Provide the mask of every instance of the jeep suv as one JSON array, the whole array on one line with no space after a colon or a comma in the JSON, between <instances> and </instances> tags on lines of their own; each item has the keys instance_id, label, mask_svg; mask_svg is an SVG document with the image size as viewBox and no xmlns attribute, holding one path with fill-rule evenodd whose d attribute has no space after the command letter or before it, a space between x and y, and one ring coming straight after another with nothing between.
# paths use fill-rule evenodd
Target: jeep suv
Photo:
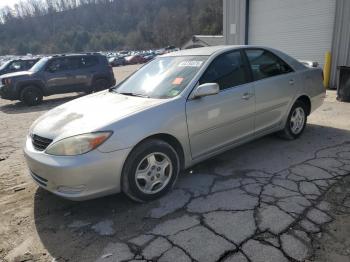
<instances>
[{"instance_id":1,"label":"jeep suv","mask_svg":"<svg viewBox=\"0 0 350 262\"><path fill-rule=\"evenodd\" d=\"M0 75L6 74L14 72L29 70L35 63L39 61L39 58L35 58L31 59L18 59L10 60L6 62L0 66Z\"/></svg>"},{"instance_id":2,"label":"jeep suv","mask_svg":"<svg viewBox=\"0 0 350 262\"><path fill-rule=\"evenodd\" d=\"M30 70L14 73L6 74L1 76L0 89L0 95L3 99L14 100L19 100L30 106L38 104L42 102L43 96L73 92L80 92L91 93L107 89L115 84L115 80L112 69L109 65L106 57L97 53L90 53L88 54L66 55L59 55L42 58Z\"/></svg>"}]
</instances>

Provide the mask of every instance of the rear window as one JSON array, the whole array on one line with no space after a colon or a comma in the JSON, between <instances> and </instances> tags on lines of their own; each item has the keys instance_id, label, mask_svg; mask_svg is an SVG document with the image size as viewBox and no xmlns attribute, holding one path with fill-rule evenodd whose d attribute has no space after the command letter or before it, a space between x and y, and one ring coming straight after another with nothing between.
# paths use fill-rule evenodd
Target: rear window
<instances>
[{"instance_id":1,"label":"rear window","mask_svg":"<svg viewBox=\"0 0 350 262\"><path fill-rule=\"evenodd\" d=\"M92 67L97 65L98 63L98 58L95 56L86 56L81 58L81 65L84 67Z\"/></svg>"}]
</instances>

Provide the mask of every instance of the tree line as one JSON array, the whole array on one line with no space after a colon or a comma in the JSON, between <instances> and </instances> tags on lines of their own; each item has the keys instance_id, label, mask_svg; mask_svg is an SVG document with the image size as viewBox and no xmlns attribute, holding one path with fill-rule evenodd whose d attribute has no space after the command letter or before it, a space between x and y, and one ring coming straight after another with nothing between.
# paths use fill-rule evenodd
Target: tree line
<instances>
[{"instance_id":1,"label":"tree line","mask_svg":"<svg viewBox=\"0 0 350 262\"><path fill-rule=\"evenodd\" d=\"M12 8L6 7L0 10L0 55L15 54L22 55L28 53L39 54L46 54L68 52L99 51L109 50L136 49L140 50L164 47L170 45L180 46L195 34L222 34L222 0L79 0L22 0Z\"/></svg>"}]
</instances>

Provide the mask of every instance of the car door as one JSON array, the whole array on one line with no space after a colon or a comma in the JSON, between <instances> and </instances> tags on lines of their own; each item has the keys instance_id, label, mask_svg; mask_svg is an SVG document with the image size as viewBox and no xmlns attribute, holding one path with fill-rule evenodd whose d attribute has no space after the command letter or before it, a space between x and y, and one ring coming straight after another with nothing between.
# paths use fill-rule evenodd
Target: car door
<instances>
[{"instance_id":1,"label":"car door","mask_svg":"<svg viewBox=\"0 0 350 262\"><path fill-rule=\"evenodd\" d=\"M79 72L78 76L79 80L79 84L82 90L83 91L90 90L92 85L93 77L98 73L99 61L98 57L94 56L85 56L81 58L81 67L79 68Z\"/></svg>"},{"instance_id":2,"label":"car door","mask_svg":"<svg viewBox=\"0 0 350 262\"><path fill-rule=\"evenodd\" d=\"M87 65L87 56L72 56L68 58L68 65L70 72L71 76L72 75L70 83L70 88L71 92L75 92L86 91L89 81L89 77L91 74Z\"/></svg>"},{"instance_id":3,"label":"car door","mask_svg":"<svg viewBox=\"0 0 350 262\"><path fill-rule=\"evenodd\" d=\"M69 67L69 59L66 57L62 57L58 58L53 58L48 64L44 72L47 89L50 94L58 94L63 93L72 92L72 88L73 76Z\"/></svg>"},{"instance_id":4,"label":"car door","mask_svg":"<svg viewBox=\"0 0 350 262\"><path fill-rule=\"evenodd\" d=\"M281 124L284 116L286 114L290 104L293 99L296 92L295 85L296 87L299 81L295 72L289 65L276 55L267 50L258 48L260 49L246 49L245 52L250 65L254 81L256 110L255 123L255 131L257 135L273 129Z\"/></svg>"},{"instance_id":5,"label":"car door","mask_svg":"<svg viewBox=\"0 0 350 262\"><path fill-rule=\"evenodd\" d=\"M196 99L189 99L186 104L187 122L192 155L194 159L213 153L254 134L254 110L255 105L254 98L254 90L253 85L250 81L250 76L248 72L248 67L241 52L237 50L219 56L211 63L200 79L199 84L210 83L218 83L221 91L216 95L208 96Z\"/></svg>"}]
</instances>

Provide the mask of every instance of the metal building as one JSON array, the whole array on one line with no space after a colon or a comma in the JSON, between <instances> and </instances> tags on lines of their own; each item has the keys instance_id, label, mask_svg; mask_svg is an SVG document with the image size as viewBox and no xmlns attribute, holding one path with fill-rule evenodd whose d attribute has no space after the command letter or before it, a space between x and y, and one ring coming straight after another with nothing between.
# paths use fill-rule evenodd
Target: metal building
<instances>
[{"instance_id":1,"label":"metal building","mask_svg":"<svg viewBox=\"0 0 350 262\"><path fill-rule=\"evenodd\" d=\"M330 87L336 87L336 78L337 66L342 65L350 66L350 0L224 0L224 32L225 44L240 44L265 45L279 49L299 59L304 60L317 61L322 67L326 52L330 51L332 56L331 77Z\"/></svg>"}]
</instances>

